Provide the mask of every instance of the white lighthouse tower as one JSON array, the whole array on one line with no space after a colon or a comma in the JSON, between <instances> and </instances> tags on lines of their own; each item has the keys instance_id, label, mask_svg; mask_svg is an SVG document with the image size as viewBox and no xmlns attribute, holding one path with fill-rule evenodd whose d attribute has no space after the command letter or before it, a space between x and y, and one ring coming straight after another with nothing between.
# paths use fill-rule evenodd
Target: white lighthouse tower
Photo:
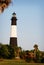
<instances>
[{"instance_id":1,"label":"white lighthouse tower","mask_svg":"<svg viewBox=\"0 0 44 65\"><path fill-rule=\"evenodd\" d=\"M11 19L11 32L10 41L10 45L13 46L17 46L17 24L16 20L17 22L16 13L11 14L13 15Z\"/></svg>"}]
</instances>

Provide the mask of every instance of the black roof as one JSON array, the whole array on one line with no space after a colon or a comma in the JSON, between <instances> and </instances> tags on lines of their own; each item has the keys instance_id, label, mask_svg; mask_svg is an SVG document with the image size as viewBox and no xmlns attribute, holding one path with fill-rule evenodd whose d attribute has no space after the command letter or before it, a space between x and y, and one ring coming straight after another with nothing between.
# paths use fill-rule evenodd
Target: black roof
<instances>
[{"instance_id":1,"label":"black roof","mask_svg":"<svg viewBox=\"0 0 44 65\"><path fill-rule=\"evenodd\" d=\"M16 15L15 11L12 15Z\"/></svg>"}]
</instances>

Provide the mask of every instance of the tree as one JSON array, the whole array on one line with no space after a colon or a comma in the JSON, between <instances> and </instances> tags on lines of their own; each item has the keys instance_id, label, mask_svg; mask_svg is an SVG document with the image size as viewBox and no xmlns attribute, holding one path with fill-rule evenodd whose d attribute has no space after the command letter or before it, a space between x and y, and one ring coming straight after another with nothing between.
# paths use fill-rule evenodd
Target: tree
<instances>
[{"instance_id":1,"label":"tree","mask_svg":"<svg viewBox=\"0 0 44 65\"><path fill-rule=\"evenodd\" d=\"M10 53L8 58L11 59L15 57L15 53L14 48L10 45L8 45L8 49L9 53Z\"/></svg>"},{"instance_id":2,"label":"tree","mask_svg":"<svg viewBox=\"0 0 44 65\"><path fill-rule=\"evenodd\" d=\"M4 58L8 58L9 54L9 53L8 49L6 45L1 45L0 50L0 57Z\"/></svg>"},{"instance_id":3,"label":"tree","mask_svg":"<svg viewBox=\"0 0 44 65\"><path fill-rule=\"evenodd\" d=\"M34 50L37 51L38 49L38 45L36 43L34 46Z\"/></svg>"},{"instance_id":4,"label":"tree","mask_svg":"<svg viewBox=\"0 0 44 65\"><path fill-rule=\"evenodd\" d=\"M41 63L44 63L44 52L43 50L42 55Z\"/></svg>"},{"instance_id":5,"label":"tree","mask_svg":"<svg viewBox=\"0 0 44 65\"><path fill-rule=\"evenodd\" d=\"M25 52L24 50L20 52L20 57L21 59L25 59L26 57L26 50Z\"/></svg>"},{"instance_id":6,"label":"tree","mask_svg":"<svg viewBox=\"0 0 44 65\"><path fill-rule=\"evenodd\" d=\"M0 0L0 11L3 12L5 8L7 8L11 2L11 0Z\"/></svg>"},{"instance_id":7,"label":"tree","mask_svg":"<svg viewBox=\"0 0 44 65\"><path fill-rule=\"evenodd\" d=\"M34 61L36 62L40 62L40 52L38 48L38 45L36 43L34 46Z\"/></svg>"},{"instance_id":8,"label":"tree","mask_svg":"<svg viewBox=\"0 0 44 65\"><path fill-rule=\"evenodd\" d=\"M20 47L16 47L18 46L14 47L15 54L15 58L18 59L20 59L20 53L22 50L22 48Z\"/></svg>"}]
</instances>

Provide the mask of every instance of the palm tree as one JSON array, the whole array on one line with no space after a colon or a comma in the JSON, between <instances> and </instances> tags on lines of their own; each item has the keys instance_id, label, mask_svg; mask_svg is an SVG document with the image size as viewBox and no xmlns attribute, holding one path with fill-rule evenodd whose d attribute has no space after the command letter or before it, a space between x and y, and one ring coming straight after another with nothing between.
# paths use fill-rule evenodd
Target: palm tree
<instances>
[{"instance_id":1,"label":"palm tree","mask_svg":"<svg viewBox=\"0 0 44 65\"><path fill-rule=\"evenodd\" d=\"M22 48L20 47L16 47L15 50L15 56L18 60L20 57L20 53L22 50Z\"/></svg>"},{"instance_id":2,"label":"palm tree","mask_svg":"<svg viewBox=\"0 0 44 65\"><path fill-rule=\"evenodd\" d=\"M11 2L11 0L0 0L0 12L1 14L4 10L4 9L8 7Z\"/></svg>"},{"instance_id":3,"label":"palm tree","mask_svg":"<svg viewBox=\"0 0 44 65\"><path fill-rule=\"evenodd\" d=\"M36 43L34 46L34 50L37 51L38 49L38 45Z\"/></svg>"},{"instance_id":4,"label":"palm tree","mask_svg":"<svg viewBox=\"0 0 44 65\"><path fill-rule=\"evenodd\" d=\"M38 45L36 43L34 46L34 56L35 62L39 62L40 52L38 48Z\"/></svg>"}]
</instances>

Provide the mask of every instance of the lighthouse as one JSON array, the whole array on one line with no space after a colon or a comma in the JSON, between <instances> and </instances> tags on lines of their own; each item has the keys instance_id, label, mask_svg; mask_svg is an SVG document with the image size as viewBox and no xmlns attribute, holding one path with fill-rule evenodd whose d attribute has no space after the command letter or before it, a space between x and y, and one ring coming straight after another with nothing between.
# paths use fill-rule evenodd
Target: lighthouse
<instances>
[{"instance_id":1,"label":"lighthouse","mask_svg":"<svg viewBox=\"0 0 44 65\"><path fill-rule=\"evenodd\" d=\"M16 13L14 13L12 14L11 23L11 30L10 34L11 32L10 37L10 45L14 47L15 46L17 46L17 20Z\"/></svg>"}]
</instances>

